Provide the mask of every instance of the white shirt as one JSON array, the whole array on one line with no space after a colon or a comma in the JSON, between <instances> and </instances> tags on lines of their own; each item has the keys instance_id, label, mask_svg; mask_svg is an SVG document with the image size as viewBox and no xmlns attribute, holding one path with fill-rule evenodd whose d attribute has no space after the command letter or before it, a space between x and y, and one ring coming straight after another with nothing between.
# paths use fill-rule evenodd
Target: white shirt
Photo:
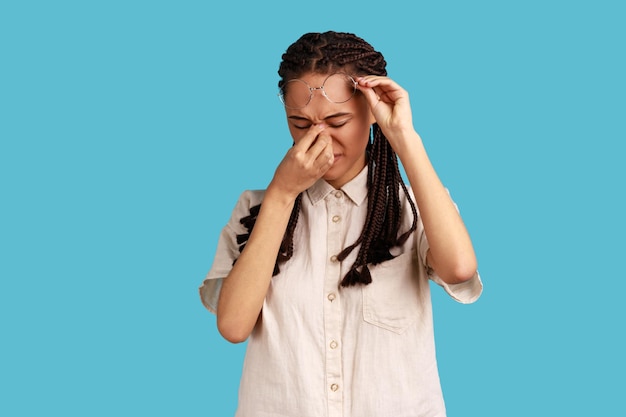
<instances>
[{"instance_id":1,"label":"white shirt","mask_svg":"<svg viewBox=\"0 0 626 417\"><path fill-rule=\"evenodd\" d=\"M304 193L298 222L294 236L294 256L280 267L281 273L272 278L261 313L261 317L249 338L239 391L238 417L399 417L446 416L436 363L429 279L442 286L450 296L462 303L473 303L482 293L482 285L478 272L470 281L455 285L446 284L424 265L428 245L421 220L417 229L402 247L392 251L396 258L370 267L373 283L345 288L339 284L354 262L358 247L342 263L333 257L359 237L365 220L367 205L367 168L338 191L322 179ZM222 280L227 275L239 253L236 235L248 232L238 221L249 214L249 208L262 201L264 191L246 191L241 196L228 224L222 231L213 265L199 290L203 304L215 314ZM404 202L402 233L410 228L412 216L409 204Z\"/></svg>"}]
</instances>

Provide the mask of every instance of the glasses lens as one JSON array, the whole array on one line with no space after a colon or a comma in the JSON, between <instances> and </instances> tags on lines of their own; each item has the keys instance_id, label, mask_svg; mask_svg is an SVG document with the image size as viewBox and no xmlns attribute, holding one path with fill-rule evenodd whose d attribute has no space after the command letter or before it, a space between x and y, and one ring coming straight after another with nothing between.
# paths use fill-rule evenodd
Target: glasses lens
<instances>
[{"instance_id":1,"label":"glasses lens","mask_svg":"<svg viewBox=\"0 0 626 417\"><path fill-rule=\"evenodd\" d=\"M310 100L311 96L311 92L308 85L303 81L296 78L285 83L282 89L281 96L282 101L287 108L296 109L304 108Z\"/></svg>"},{"instance_id":2,"label":"glasses lens","mask_svg":"<svg viewBox=\"0 0 626 417\"><path fill-rule=\"evenodd\" d=\"M356 89L356 85L354 80L349 75L341 73L337 73L329 76L325 81L323 85L323 89L326 96L332 103L342 103L346 102L352 98Z\"/></svg>"}]
</instances>

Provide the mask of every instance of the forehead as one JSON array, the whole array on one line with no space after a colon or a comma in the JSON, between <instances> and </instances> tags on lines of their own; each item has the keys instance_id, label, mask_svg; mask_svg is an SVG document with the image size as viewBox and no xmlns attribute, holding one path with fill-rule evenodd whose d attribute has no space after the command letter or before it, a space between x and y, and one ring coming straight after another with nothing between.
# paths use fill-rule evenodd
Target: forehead
<instances>
[{"instance_id":1,"label":"forehead","mask_svg":"<svg viewBox=\"0 0 626 417\"><path fill-rule=\"evenodd\" d=\"M317 87L321 86L324 81L331 73L318 73L308 72L298 77L298 79L304 81L313 87Z\"/></svg>"},{"instance_id":2,"label":"forehead","mask_svg":"<svg viewBox=\"0 0 626 417\"><path fill-rule=\"evenodd\" d=\"M297 78L292 78L286 81L282 87L283 92L296 92L301 89L305 94L309 94L311 90L317 90L324 86L324 91L337 91L346 89L353 90L355 82L351 75L348 73L340 71L340 72L321 73L313 72L306 73Z\"/></svg>"},{"instance_id":3,"label":"forehead","mask_svg":"<svg viewBox=\"0 0 626 417\"><path fill-rule=\"evenodd\" d=\"M346 74L353 77L355 73L347 67L341 68L333 68L326 71L311 71L292 76L284 79L285 82L296 79L304 81L308 83L313 87L317 87L321 86L325 79L334 74Z\"/></svg>"}]
</instances>

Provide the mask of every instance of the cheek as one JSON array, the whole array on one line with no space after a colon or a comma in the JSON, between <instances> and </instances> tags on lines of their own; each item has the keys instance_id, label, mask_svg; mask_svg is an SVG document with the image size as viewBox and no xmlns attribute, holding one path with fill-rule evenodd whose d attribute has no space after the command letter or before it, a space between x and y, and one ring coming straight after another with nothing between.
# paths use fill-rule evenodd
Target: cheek
<instances>
[{"instance_id":1,"label":"cheek","mask_svg":"<svg viewBox=\"0 0 626 417\"><path fill-rule=\"evenodd\" d=\"M365 147L369 141L371 125L365 121L355 126L351 133L351 137L354 138L353 141L354 144L359 147Z\"/></svg>"}]
</instances>

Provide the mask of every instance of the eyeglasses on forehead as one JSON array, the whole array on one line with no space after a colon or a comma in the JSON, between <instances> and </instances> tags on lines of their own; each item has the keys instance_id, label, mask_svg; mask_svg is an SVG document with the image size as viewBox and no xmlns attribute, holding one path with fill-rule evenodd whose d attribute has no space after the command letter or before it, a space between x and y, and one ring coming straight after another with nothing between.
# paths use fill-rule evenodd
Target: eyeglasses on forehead
<instances>
[{"instance_id":1,"label":"eyeglasses on forehead","mask_svg":"<svg viewBox=\"0 0 626 417\"><path fill-rule=\"evenodd\" d=\"M341 72L337 72L327 76L320 87L311 87L306 81L299 79L293 79L288 81L283 85L278 94L279 98L286 108L293 109L301 109L307 106L312 99L314 91L320 90L323 96L331 103L340 104L348 101L355 95L357 84L353 77L348 74Z\"/></svg>"}]
</instances>

